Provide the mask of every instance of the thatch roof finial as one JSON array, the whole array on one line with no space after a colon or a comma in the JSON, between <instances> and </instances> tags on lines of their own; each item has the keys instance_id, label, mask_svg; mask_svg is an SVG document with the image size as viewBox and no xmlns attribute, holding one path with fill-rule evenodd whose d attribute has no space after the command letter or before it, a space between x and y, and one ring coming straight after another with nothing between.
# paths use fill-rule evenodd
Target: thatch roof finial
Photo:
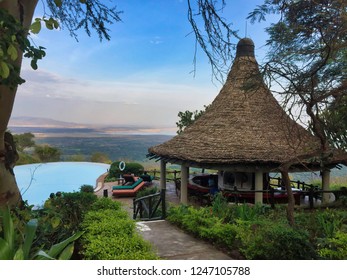
<instances>
[{"instance_id":1,"label":"thatch roof finial","mask_svg":"<svg viewBox=\"0 0 347 280\"><path fill-rule=\"evenodd\" d=\"M237 47L236 57L246 56L251 57L255 57L254 51L255 45L254 47L254 42L249 38L243 38L238 42Z\"/></svg>"}]
</instances>

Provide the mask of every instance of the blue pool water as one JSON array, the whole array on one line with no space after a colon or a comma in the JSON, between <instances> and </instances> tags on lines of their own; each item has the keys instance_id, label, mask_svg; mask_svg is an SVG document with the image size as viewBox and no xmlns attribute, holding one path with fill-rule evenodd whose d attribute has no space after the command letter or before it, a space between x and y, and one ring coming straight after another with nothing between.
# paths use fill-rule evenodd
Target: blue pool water
<instances>
[{"instance_id":1,"label":"blue pool water","mask_svg":"<svg viewBox=\"0 0 347 280\"><path fill-rule=\"evenodd\" d=\"M110 166L109 164L94 163L86 162L56 162L52 163L45 163L16 166L14 170L18 186L23 196L23 200L27 200L30 205L38 206L43 205L44 201L48 198L51 193L55 193L59 191L64 192L68 192L79 191L80 187L85 184L95 186L97 178L108 170Z\"/></svg>"}]
</instances>

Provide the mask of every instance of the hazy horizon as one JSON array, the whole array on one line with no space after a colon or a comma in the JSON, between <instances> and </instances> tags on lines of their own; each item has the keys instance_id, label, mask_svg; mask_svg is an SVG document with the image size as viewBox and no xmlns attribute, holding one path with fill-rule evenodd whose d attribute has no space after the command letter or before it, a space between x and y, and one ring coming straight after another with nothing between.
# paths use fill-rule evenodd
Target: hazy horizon
<instances>
[{"instance_id":1,"label":"hazy horizon","mask_svg":"<svg viewBox=\"0 0 347 280\"><path fill-rule=\"evenodd\" d=\"M23 117L15 117L11 118L8 128L15 134L19 134L28 132L32 133L38 137L45 137L56 136L59 134L64 135L68 133L72 133L81 135L90 136L91 134L108 135L135 134L152 135L158 134L159 135L168 135L172 136L176 134L177 127L159 127L128 125L129 126L105 125L99 125L83 123L83 124L72 122L64 122L46 118L38 118L21 116Z\"/></svg>"}]
</instances>

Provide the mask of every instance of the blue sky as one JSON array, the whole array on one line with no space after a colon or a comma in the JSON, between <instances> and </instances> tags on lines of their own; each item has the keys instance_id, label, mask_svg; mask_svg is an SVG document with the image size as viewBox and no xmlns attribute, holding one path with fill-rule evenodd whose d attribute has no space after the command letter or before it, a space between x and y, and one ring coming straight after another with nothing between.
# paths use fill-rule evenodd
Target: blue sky
<instances>
[{"instance_id":1,"label":"blue sky","mask_svg":"<svg viewBox=\"0 0 347 280\"><path fill-rule=\"evenodd\" d=\"M188 110L200 110L206 105L212 102L223 86L217 82L212 82L211 69L204 54L199 50L197 59L196 74L192 75L195 41L193 35L189 35L191 27L187 19L187 0L114 0L119 10L124 11L121 22L113 24L110 28L111 41L100 42L95 33L90 38L83 32L79 32L78 42L68 34L67 30L53 31L43 30L32 38L35 43L46 48L47 55L39 64L39 69L35 71L30 68L28 60L23 62L22 75L28 81L19 87L16 102L12 116L22 116L43 117L58 120L85 124L110 125L116 126L127 125L156 128L162 133L175 132L178 111ZM241 37L245 36L246 16L262 0L229 0L223 16L233 23L233 27L238 30ZM255 41L257 58L260 63L265 51L264 44L267 37L263 25L247 23L247 36ZM36 16L42 15L42 5L39 0Z\"/></svg>"}]
</instances>

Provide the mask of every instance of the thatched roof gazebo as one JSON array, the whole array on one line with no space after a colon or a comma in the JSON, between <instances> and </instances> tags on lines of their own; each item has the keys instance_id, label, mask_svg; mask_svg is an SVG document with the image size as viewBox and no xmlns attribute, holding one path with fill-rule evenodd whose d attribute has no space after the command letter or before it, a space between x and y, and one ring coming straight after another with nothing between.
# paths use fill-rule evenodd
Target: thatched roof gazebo
<instances>
[{"instance_id":1,"label":"thatched roof gazebo","mask_svg":"<svg viewBox=\"0 0 347 280\"><path fill-rule=\"evenodd\" d=\"M182 180L186 175L188 166L219 170L231 170L237 172L252 172L256 174L255 183L257 189L262 189L262 182L263 173L278 171L282 164L297 158L297 162L291 166L291 171L299 171L316 170L320 168L320 161L311 157L300 160L306 155L319 155L320 147L320 140L314 136L288 116L266 86L260 73L254 53L254 44L251 39L245 38L238 42L236 56L226 82L218 95L203 115L179 135L164 143L149 148L149 157L161 160L163 169L166 162L174 163L182 165ZM336 152L330 162L332 166L341 162L341 157ZM182 181L183 196L186 182ZM188 201L183 197L182 202Z\"/></svg>"}]
</instances>

